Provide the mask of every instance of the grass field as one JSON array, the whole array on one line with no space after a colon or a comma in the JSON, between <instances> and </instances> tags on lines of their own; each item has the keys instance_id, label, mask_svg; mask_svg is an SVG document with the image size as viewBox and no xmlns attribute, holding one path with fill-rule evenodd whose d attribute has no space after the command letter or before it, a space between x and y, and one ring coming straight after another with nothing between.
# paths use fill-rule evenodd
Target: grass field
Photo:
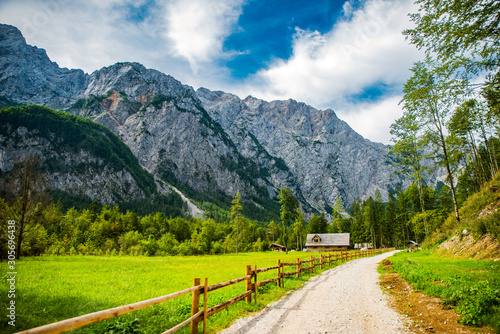
<instances>
[{"instance_id":1,"label":"grass field","mask_svg":"<svg viewBox=\"0 0 500 334\"><path fill-rule=\"evenodd\" d=\"M462 315L461 321L466 324L474 326L485 324L494 327L496 332L500 333L500 262L447 258L432 254L427 250L414 253L401 252L389 258L390 262L394 265L394 271L398 272L403 278L417 289L428 295L441 298L444 304L454 308Z\"/></svg>"},{"instance_id":2,"label":"grass field","mask_svg":"<svg viewBox=\"0 0 500 334\"><path fill-rule=\"evenodd\" d=\"M273 252L262 252L212 256L184 257L140 257L66 256L57 257L49 256L26 258L16 262L17 275L16 288L16 328L7 325L8 318L3 319L0 326L0 333L11 333L102 310L145 300L192 287L193 277L208 278L209 285L245 276L245 265L255 265L259 268L276 266L278 259L294 263L298 258L309 259L312 253L293 252L288 254ZM167 302L74 330L73 333L104 333L109 326L127 325L137 319L132 327L138 326L141 333L160 333L176 325L189 317L191 308L191 294ZM310 276L306 275L300 279L286 279L285 288L277 288L274 282L259 289L258 304L241 302L236 304L208 319L209 331L213 332L226 326L233 320L246 312L257 310L284 294L286 290L298 288ZM209 308L244 292L244 282L212 292L208 296ZM9 301L6 281L7 263L0 263L3 284L0 287L1 308L5 310ZM259 282L276 276L276 269L259 275ZM288 271L294 271L295 267L288 267ZM182 332L188 332L189 325ZM320 271L317 266L316 273Z\"/></svg>"}]
</instances>

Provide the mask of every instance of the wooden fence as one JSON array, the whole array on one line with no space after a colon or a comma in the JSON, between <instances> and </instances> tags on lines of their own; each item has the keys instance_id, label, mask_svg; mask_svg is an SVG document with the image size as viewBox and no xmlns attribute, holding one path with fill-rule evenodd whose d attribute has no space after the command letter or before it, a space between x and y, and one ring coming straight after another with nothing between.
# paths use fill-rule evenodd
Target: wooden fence
<instances>
[{"instance_id":1,"label":"wooden fence","mask_svg":"<svg viewBox=\"0 0 500 334\"><path fill-rule=\"evenodd\" d=\"M300 277L303 272L314 272L314 268L318 266L322 269L326 266L330 266L332 262L336 264L357 258L372 256L382 252L394 250L390 249L347 252L338 252L326 255L320 254L319 258L312 255L307 261L297 258L297 262L286 263L278 260L277 266L263 268L247 265L245 269L245 276L209 286L207 277L202 284L200 278L194 278L193 287L163 296L131 304L89 314L27 330L17 334L52 334L61 333L93 323L114 317L173 299L191 293L192 295L191 317L162 334L168 334L173 333L190 324L191 328L190 332L194 334L198 333L199 322L203 322L203 333L206 333L206 322L208 318L236 303L245 299L248 304L252 301L252 293L254 297L254 301L257 302L258 288L270 283L277 282L277 287L283 287L285 277L290 276ZM245 293L210 308L207 307L208 292L245 281ZM277 277L258 282L258 274L272 270L277 270ZM294 267L295 271L286 271L286 267ZM203 294L202 308L200 306L200 298Z\"/></svg>"}]
</instances>

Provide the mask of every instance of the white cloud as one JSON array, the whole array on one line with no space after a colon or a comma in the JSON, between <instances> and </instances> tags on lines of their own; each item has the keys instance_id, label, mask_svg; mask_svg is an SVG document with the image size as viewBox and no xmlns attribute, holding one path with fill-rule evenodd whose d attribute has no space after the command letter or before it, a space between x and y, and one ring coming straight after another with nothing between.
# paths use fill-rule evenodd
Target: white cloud
<instances>
[{"instance_id":1,"label":"white cloud","mask_svg":"<svg viewBox=\"0 0 500 334\"><path fill-rule=\"evenodd\" d=\"M349 17L351 16L353 12L353 8L350 2L348 1L346 1L343 6L343 13L345 17Z\"/></svg>"},{"instance_id":2,"label":"white cloud","mask_svg":"<svg viewBox=\"0 0 500 334\"><path fill-rule=\"evenodd\" d=\"M331 31L323 35L316 31L307 31L297 28L293 43L293 54L288 60L275 60L269 68L259 71L254 79L259 85L254 88L258 94L270 98L283 98L290 97L318 105L324 105L344 96L360 93L367 87L378 82L389 84L400 83L404 80L408 69L419 55L414 46L408 45L401 33L408 25L409 20L406 14L410 11L411 3L407 1L368 0L364 7L353 12L352 17L336 24Z\"/></svg>"},{"instance_id":3,"label":"white cloud","mask_svg":"<svg viewBox=\"0 0 500 334\"><path fill-rule=\"evenodd\" d=\"M45 49L51 59L63 67L78 68L90 72L120 61L137 61L148 67L157 69L171 75L187 84L209 86L217 80L228 80L229 71L214 64L219 59L235 56L239 52L223 50L223 44L226 37L231 34L241 13L244 0L193 0L187 1L179 0L151 3L152 8L144 20L139 22L129 20L130 8L148 5L147 0L97 0L77 1L55 0L0 0L0 22L14 25L20 29L29 44Z\"/></svg>"},{"instance_id":4,"label":"white cloud","mask_svg":"<svg viewBox=\"0 0 500 334\"><path fill-rule=\"evenodd\" d=\"M156 30L156 23L147 21L137 25L131 24L127 21L125 12L118 7L128 5L137 6L141 4L143 0L113 1L103 1L95 0L72 2L60 0L33 0L17 1L7 0L0 5L0 19L3 23L12 24L20 29L28 44L46 49L50 58L61 66L73 68L81 68L88 72L113 64L118 61L146 61L150 58L151 50L145 53L141 46L155 38Z\"/></svg>"},{"instance_id":5,"label":"white cloud","mask_svg":"<svg viewBox=\"0 0 500 334\"><path fill-rule=\"evenodd\" d=\"M380 142L386 144L392 144L391 140L390 127L393 122L402 116L403 111L399 103L403 97L399 95L390 96L379 101L370 103L366 102L350 102L344 101L338 103L335 111L338 117L348 123L353 129L364 137L376 142Z\"/></svg>"},{"instance_id":6,"label":"white cloud","mask_svg":"<svg viewBox=\"0 0 500 334\"><path fill-rule=\"evenodd\" d=\"M242 11L242 7L243 1L221 0L208 1L206 0L196 0L186 1L178 0L167 4L166 35L173 43L173 48L172 50L174 55L183 57L188 60L194 72L197 72L200 63L208 63L220 58L231 56L232 52L226 53L223 49L223 43L226 37L230 35Z\"/></svg>"}]
</instances>

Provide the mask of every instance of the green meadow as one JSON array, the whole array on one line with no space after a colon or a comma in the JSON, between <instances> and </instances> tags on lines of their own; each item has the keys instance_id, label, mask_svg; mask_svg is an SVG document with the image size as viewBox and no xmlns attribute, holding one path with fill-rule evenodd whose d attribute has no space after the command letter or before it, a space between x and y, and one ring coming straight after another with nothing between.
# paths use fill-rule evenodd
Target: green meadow
<instances>
[{"instance_id":1,"label":"green meadow","mask_svg":"<svg viewBox=\"0 0 500 334\"><path fill-rule=\"evenodd\" d=\"M287 254L274 252L260 252L223 255L151 257L113 256L48 256L24 258L16 262L17 277L16 286L16 328L7 325L6 318L1 321L0 333L11 333L102 310L137 302L164 295L191 287L194 277L207 278L210 285L245 276L245 265L261 268L277 265L278 259L287 262L295 262L298 258L309 259L312 253L292 252ZM160 333L176 325L189 317L191 309L191 294L172 300L74 330L70 333L94 333L119 332L125 328L143 333ZM288 290L297 288L311 276L305 273L300 279L290 278L285 279L285 288L278 288L275 282L259 288L257 304L240 302L207 319L209 332L214 332L225 327L235 319L249 312L258 310L281 296ZM208 303L210 307L243 293L246 284L242 282L208 293ZM9 302L7 283L0 286L0 299L3 311ZM276 277L276 270L258 274L258 281ZM4 283L9 269L4 261L0 266ZM184 333L190 331L188 326L179 332ZM287 271L295 271L295 267L287 267ZM316 266L315 275L321 270Z\"/></svg>"}]
</instances>

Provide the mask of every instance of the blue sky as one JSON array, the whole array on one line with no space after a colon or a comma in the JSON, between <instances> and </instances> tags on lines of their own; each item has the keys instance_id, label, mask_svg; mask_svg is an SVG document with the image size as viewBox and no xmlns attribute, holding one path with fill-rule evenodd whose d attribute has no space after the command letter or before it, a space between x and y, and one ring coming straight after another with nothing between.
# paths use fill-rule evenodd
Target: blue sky
<instances>
[{"instance_id":1,"label":"blue sky","mask_svg":"<svg viewBox=\"0 0 500 334\"><path fill-rule=\"evenodd\" d=\"M389 126L403 113L398 103L401 99L401 88L408 77L413 63L421 58L420 52L406 42L400 31L411 26L407 14L417 11L411 0L317 0L313 1L255 0L74 0L0 0L0 22L15 25L20 29L29 44L44 48L51 59L63 67L80 68L89 73L120 61L136 61L171 75L185 84L233 93L242 98L250 95L267 100L291 98L311 105L319 109L332 109L358 132L372 141L390 143Z\"/></svg>"},{"instance_id":2,"label":"blue sky","mask_svg":"<svg viewBox=\"0 0 500 334\"><path fill-rule=\"evenodd\" d=\"M312 1L308 0L292 1L287 0L269 1L260 1L254 0L248 2L243 6L242 13L237 22L239 29L230 35L224 42L224 48L228 50L239 50L247 52L228 61L226 65L231 71L232 76L239 78L244 78L256 72L262 68L274 58L288 59L292 54L292 43L295 32L295 27L303 27L303 29L325 33L331 30L336 17L342 12L342 1L330 1L324 0Z\"/></svg>"}]
</instances>

